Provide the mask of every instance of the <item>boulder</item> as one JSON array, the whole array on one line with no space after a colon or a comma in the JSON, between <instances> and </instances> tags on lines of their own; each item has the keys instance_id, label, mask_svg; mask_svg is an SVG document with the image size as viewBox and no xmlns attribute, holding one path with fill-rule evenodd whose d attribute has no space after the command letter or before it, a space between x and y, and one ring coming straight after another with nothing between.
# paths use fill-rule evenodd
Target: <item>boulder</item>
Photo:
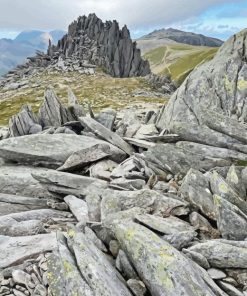
<instances>
[{"instance_id":1,"label":"boulder","mask_svg":"<svg viewBox=\"0 0 247 296\"><path fill-rule=\"evenodd\" d=\"M192 296L195 295L200 296L202 291L210 295L215 295L215 291L204 281L203 277L197 268L191 264L189 260L178 251L151 231L144 227L135 223L127 221L123 221L114 225L114 232L120 244L137 271L141 279L145 284L153 296L169 295L174 296L188 295ZM225 295L223 292L217 295Z\"/></svg>"},{"instance_id":2,"label":"boulder","mask_svg":"<svg viewBox=\"0 0 247 296\"><path fill-rule=\"evenodd\" d=\"M212 60L196 68L188 77L172 97L167 106L162 109L156 124L159 129L167 128L172 132L180 135L187 140L208 145L239 151L246 153L247 133L247 126L244 124L247 120L247 107L246 103L247 85L247 77L246 50L245 52L247 31L246 29L228 39L224 44Z\"/></svg>"},{"instance_id":3,"label":"boulder","mask_svg":"<svg viewBox=\"0 0 247 296\"><path fill-rule=\"evenodd\" d=\"M90 137L66 134L56 134L52 135L48 134L38 134L36 135L32 135L6 139L0 142L0 150L1 156L5 159L25 164L30 164L35 166L39 165L52 168L57 168L64 164L65 161L74 153L86 149L91 148L98 144L106 144L109 149L109 153L112 159L116 159L120 161L124 159L125 155L123 151L112 145L101 140Z\"/></svg>"}]
</instances>

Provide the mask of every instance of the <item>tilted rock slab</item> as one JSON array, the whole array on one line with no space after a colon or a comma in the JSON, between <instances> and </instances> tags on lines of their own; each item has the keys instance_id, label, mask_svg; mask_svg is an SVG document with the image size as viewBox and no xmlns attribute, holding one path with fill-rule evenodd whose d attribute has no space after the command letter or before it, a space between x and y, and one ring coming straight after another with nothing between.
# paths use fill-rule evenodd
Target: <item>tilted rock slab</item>
<instances>
[{"instance_id":1,"label":"tilted rock slab","mask_svg":"<svg viewBox=\"0 0 247 296\"><path fill-rule=\"evenodd\" d=\"M191 264L190 260L185 257L178 251L169 244L161 239L151 231L144 227L135 223L126 221L115 223L114 228L114 233L120 244L137 271L141 279L149 289L153 296L162 296L166 295L173 296L198 296L204 294L211 295L215 295L215 293L205 281L197 269ZM216 294L217 295L225 295L222 291L222 294Z\"/></svg>"},{"instance_id":2,"label":"tilted rock slab","mask_svg":"<svg viewBox=\"0 0 247 296\"><path fill-rule=\"evenodd\" d=\"M243 123L247 122L247 105L246 101L247 89L247 65L246 61L247 55L247 30L245 29L225 42L212 61L204 64L195 69L172 97L167 106L162 109L156 125L161 129L167 128L172 132L176 133L187 140L219 147L227 148L240 151L243 148L246 154L246 148L242 145L247 143L247 126Z\"/></svg>"}]
</instances>

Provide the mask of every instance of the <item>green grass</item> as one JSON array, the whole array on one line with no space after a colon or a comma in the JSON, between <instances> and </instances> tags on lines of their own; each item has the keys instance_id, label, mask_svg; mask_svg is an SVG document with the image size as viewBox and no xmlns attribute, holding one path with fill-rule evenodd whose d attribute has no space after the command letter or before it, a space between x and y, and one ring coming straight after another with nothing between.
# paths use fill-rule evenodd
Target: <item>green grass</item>
<instances>
[{"instance_id":1,"label":"green grass","mask_svg":"<svg viewBox=\"0 0 247 296\"><path fill-rule=\"evenodd\" d=\"M150 51L143 56L150 62L152 71L157 74L168 75L179 85L182 83L187 76L194 68L200 64L205 62L213 58L219 49L217 48L187 45L183 44L175 45L168 45L157 48Z\"/></svg>"},{"instance_id":2,"label":"green grass","mask_svg":"<svg viewBox=\"0 0 247 296\"><path fill-rule=\"evenodd\" d=\"M164 98L156 98L155 96L145 97L134 97L132 92L142 90L150 92L154 89L142 78L113 78L100 72L95 76L88 76L80 74L76 72L62 74L62 73L55 72L53 73L46 73L40 74L30 80L30 83L34 85L39 84L34 87L31 86L27 88L9 91L5 91L0 87L0 125L6 125L8 122L10 117L18 113L22 105L27 104L31 105L34 112L37 112L42 103L45 89L49 86L53 87L58 97L63 103L67 103L67 95L68 87L70 87L77 97L80 103L87 108L88 102L96 113L105 108L111 107L118 110L130 105L143 103L160 104L164 104Z\"/></svg>"}]
</instances>

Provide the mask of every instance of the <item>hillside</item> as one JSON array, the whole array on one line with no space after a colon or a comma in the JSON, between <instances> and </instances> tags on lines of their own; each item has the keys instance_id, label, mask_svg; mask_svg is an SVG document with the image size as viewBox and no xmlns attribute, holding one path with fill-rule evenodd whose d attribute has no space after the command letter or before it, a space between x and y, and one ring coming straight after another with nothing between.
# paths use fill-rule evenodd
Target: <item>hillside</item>
<instances>
[{"instance_id":1,"label":"hillside","mask_svg":"<svg viewBox=\"0 0 247 296\"><path fill-rule=\"evenodd\" d=\"M146 52L164 45L176 44L179 43L191 45L196 46L219 47L223 44L223 41L212 37L208 37L201 34L191 33L193 32L187 32L171 28L165 29L156 30L142 37L137 40L138 47L141 49L142 53L146 53Z\"/></svg>"},{"instance_id":2,"label":"hillside","mask_svg":"<svg viewBox=\"0 0 247 296\"><path fill-rule=\"evenodd\" d=\"M144 78L114 78L103 73L99 70L93 75L80 74L77 70L72 72L50 71L45 70L34 75L27 80L24 79L19 81L20 86L18 89L14 88L14 82L5 86L0 87L0 126L8 123L10 117L18 112L23 104L29 104L36 113L44 98L44 90L49 86L53 87L58 96L63 102L67 96L68 88L71 88L77 97L79 102L83 104L86 109L89 103L96 113L101 109L110 107L119 110L125 107L139 105L139 107L145 104L146 106L150 105L156 108L165 101L167 97L154 91Z\"/></svg>"},{"instance_id":3,"label":"hillside","mask_svg":"<svg viewBox=\"0 0 247 296\"><path fill-rule=\"evenodd\" d=\"M0 76L6 73L11 69L24 62L27 57L34 55L37 50L46 51L49 43L49 38L53 44L56 44L58 41L65 33L64 31L57 30L49 32L45 32L36 30L32 30L30 31L24 31L19 34L14 40L3 38L5 39L0 39Z\"/></svg>"},{"instance_id":4,"label":"hillside","mask_svg":"<svg viewBox=\"0 0 247 296\"><path fill-rule=\"evenodd\" d=\"M151 50L145 53L144 56L149 62L153 73L158 74L167 75L171 76L172 80L180 85L190 72L198 65L213 58L218 50L219 49L214 47L194 46L183 44L177 44L168 44Z\"/></svg>"}]
</instances>

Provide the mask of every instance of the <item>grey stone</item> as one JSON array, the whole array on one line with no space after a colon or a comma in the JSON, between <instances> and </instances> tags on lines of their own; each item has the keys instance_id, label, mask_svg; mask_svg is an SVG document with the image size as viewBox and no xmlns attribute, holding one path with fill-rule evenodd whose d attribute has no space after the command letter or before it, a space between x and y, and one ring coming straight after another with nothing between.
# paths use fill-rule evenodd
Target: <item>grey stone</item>
<instances>
[{"instance_id":1,"label":"grey stone","mask_svg":"<svg viewBox=\"0 0 247 296\"><path fill-rule=\"evenodd\" d=\"M215 195L214 200L215 206L217 210L217 224L219 231L220 231L223 238L226 239L239 241L243 240L247 238L247 215L242 212L238 207L232 204L223 198L219 196Z\"/></svg>"},{"instance_id":2,"label":"grey stone","mask_svg":"<svg viewBox=\"0 0 247 296\"><path fill-rule=\"evenodd\" d=\"M135 279L129 279L127 282L128 286L132 292L135 296L144 296L147 290L144 283L141 281L139 281Z\"/></svg>"},{"instance_id":3,"label":"grey stone","mask_svg":"<svg viewBox=\"0 0 247 296\"><path fill-rule=\"evenodd\" d=\"M92 118L86 117L81 117L79 119L83 126L87 128L96 135L117 147L129 155L133 154L134 151L132 147L119 136L118 135L102 125Z\"/></svg>"},{"instance_id":4,"label":"grey stone","mask_svg":"<svg viewBox=\"0 0 247 296\"><path fill-rule=\"evenodd\" d=\"M75 152L70 156L68 158L62 166L57 169L59 171L67 171L67 172L81 169L90 164L97 161L107 157L110 156L110 147L106 144L97 144L93 146L92 147L80 150Z\"/></svg>"},{"instance_id":5,"label":"grey stone","mask_svg":"<svg viewBox=\"0 0 247 296\"><path fill-rule=\"evenodd\" d=\"M201 172L191 169L183 180L182 184L179 190L182 194L186 201L187 201L195 207L195 208L200 209L201 212L208 217L214 220L216 219L216 215L214 205L213 196L209 188L210 187L209 180L208 178L204 176Z\"/></svg>"},{"instance_id":6,"label":"grey stone","mask_svg":"<svg viewBox=\"0 0 247 296\"><path fill-rule=\"evenodd\" d=\"M201 274L195 266L190 264L190 260L185 257L178 251L149 230L142 226L132 222L123 221L119 223L114 224L114 231L116 236L120 243L121 247L125 250L128 257L134 266L142 280L146 285L152 295L156 296L161 295L179 296L180 295L200 295L202 291L210 295L215 295L214 291L205 282ZM224 293L218 294L221 295L225 295Z\"/></svg>"},{"instance_id":7,"label":"grey stone","mask_svg":"<svg viewBox=\"0 0 247 296\"><path fill-rule=\"evenodd\" d=\"M36 180L32 176L33 173L47 172L47 170L42 168L36 168L25 166L3 165L0 170L0 193L13 194L24 196L38 198L46 198L55 197L55 195L51 193L45 188Z\"/></svg>"},{"instance_id":8,"label":"grey stone","mask_svg":"<svg viewBox=\"0 0 247 296\"><path fill-rule=\"evenodd\" d=\"M88 214L88 210L87 203L83 200L77 198L77 197L71 195L64 197L64 200L68 205L71 211L76 218L78 222L84 223L82 224L85 225L89 220Z\"/></svg>"},{"instance_id":9,"label":"grey stone","mask_svg":"<svg viewBox=\"0 0 247 296\"><path fill-rule=\"evenodd\" d=\"M218 269L212 268L211 268L207 270L208 273L212 279L217 280L223 279L226 278L226 274L222 271Z\"/></svg>"},{"instance_id":10,"label":"grey stone","mask_svg":"<svg viewBox=\"0 0 247 296\"><path fill-rule=\"evenodd\" d=\"M0 268L6 268L15 264L20 264L25 260L39 254L55 250L57 246L57 241L55 232L50 234L41 234L32 236L16 237L0 236Z\"/></svg>"},{"instance_id":11,"label":"grey stone","mask_svg":"<svg viewBox=\"0 0 247 296\"><path fill-rule=\"evenodd\" d=\"M201 243L191 247L188 250L199 253L206 257L208 261L212 267L221 268L246 268L247 255L247 246L246 242L237 242L232 245L232 241L228 241L224 240L222 243L220 240L213 240Z\"/></svg>"},{"instance_id":12,"label":"grey stone","mask_svg":"<svg viewBox=\"0 0 247 296\"><path fill-rule=\"evenodd\" d=\"M100 140L83 136L64 134L57 134L53 135L47 134L35 134L37 135L32 135L15 138L10 138L0 142L0 147L1 157L9 160L27 164L47 166L48 167L57 168L60 166L74 153L84 149L91 148L98 144L104 144L108 145L110 150L109 154L111 154L112 158L121 161L125 156L124 152L112 145Z\"/></svg>"}]
</instances>

